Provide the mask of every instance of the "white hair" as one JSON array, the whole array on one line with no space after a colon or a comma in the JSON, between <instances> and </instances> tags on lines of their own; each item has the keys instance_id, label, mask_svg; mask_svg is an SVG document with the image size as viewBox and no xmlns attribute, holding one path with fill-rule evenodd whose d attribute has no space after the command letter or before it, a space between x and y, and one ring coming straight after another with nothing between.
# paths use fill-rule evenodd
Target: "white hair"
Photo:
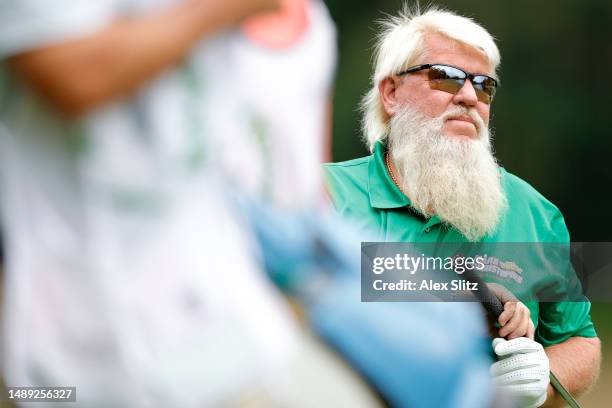
<instances>
[{"instance_id":1,"label":"white hair","mask_svg":"<svg viewBox=\"0 0 612 408\"><path fill-rule=\"evenodd\" d=\"M392 16L381 22L382 29L377 38L374 57L375 64L372 79L372 87L362 99L361 108L363 115L362 126L364 139L372 152L376 141L387 138L388 131L388 116L384 109L379 93L378 87L380 82L391 75L396 74L413 65L425 54L425 38L427 34L438 33L471 47L484 55L489 62L490 72L494 77L500 62L500 54L492 36L481 26L469 18L458 15L452 12L436 8L430 8L422 13L418 6L412 10L406 5L398 16Z\"/></svg>"}]
</instances>

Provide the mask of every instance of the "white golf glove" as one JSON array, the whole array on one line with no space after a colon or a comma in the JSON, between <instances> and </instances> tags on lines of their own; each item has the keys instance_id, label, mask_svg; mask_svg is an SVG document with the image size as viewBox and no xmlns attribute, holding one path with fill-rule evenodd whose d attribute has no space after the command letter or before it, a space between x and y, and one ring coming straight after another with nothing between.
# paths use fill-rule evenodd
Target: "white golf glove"
<instances>
[{"instance_id":1,"label":"white golf glove","mask_svg":"<svg viewBox=\"0 0 612 408\"><path fill-rule=\"evenodd\" d=\"M493 343L493 349L499 361L491 365L490 370L495 384L502 390L513 398L520 408L526 408L539 407L546 401L549 382L549 360L541 344L526 337L520 337L508 341L502 338L494 338Z\"/></svg>"}]
</instances>

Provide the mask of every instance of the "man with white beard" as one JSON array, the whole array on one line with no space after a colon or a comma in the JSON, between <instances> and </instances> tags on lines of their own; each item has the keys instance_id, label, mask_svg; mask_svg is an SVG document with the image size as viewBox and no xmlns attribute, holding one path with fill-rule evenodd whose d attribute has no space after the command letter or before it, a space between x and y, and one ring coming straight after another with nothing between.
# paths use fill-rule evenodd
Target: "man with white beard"
<instances>
[{"instance_id":1,"label":"man with white beard","mask_svg":"<svg viewBox=\"0 0 612 408\"><path fill-rule=\"evenodd\" d=\"M428 242L493 242L569 243L569 234L559 210L525 182L498 166L492 153L488 128L490 108L498 83L496 72L500 61L499 51L491 35L472 20L449 12L432 9L425 12L407 10L385 22L378 38L372 87L363 100L365 140L373 154L367 157L325 166L329 191L336 209L354 220L364 229L378 233L379 241ZM495 339L494 350L500 361L492 365L491 372L498 384L514 396L520 406L556 406L562 403L560 396L549 384L549 367L573 394L579 394L591 386L597 376L600 358L600 343L589 314L590 302L528 302L531 317L536 328L535 341L524 337L509 340ZM526 284L516 289L525 293L535 291L535 285ZM509 333L500 330L500 338Z\"/></svg>"}]
</instances>

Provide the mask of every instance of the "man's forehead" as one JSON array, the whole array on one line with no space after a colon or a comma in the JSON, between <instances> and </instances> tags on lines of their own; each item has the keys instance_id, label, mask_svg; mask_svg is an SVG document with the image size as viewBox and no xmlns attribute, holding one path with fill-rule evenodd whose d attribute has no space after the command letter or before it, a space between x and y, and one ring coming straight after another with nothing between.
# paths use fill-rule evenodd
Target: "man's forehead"
<instances>
[{"instance_id":1,"label":"man's forehead","mask_svg":"<svg viewBox=\"0 0 612 408\"><path fill-rule=\"evenodd\" d=\"M486 73L491 74L489 61L484 52L464 43L439 33L429 33L424 36L424 52L416 63L444 63L457 66L474 73Z\"/></svg>"}]
</instances>

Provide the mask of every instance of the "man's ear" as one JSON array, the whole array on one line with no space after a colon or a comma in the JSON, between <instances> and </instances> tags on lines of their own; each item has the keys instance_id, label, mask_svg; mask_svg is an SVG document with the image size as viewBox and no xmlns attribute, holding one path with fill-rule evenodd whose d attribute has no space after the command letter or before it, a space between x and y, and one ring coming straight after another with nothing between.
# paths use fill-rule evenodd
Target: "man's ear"
<instances>
[{"instance_id":1,"label":"man's ear","mask_svg":"<svg viewBox=\"0 0 612 408\"><path fill-rule=\"evenodd\" d=\"M399 79L392 77L388 77L380 81L378 86L381 99L386 114L390 117L394 114L395 110L396 100L396 90L399 85Z\"/></svg>"}]
</instances>

